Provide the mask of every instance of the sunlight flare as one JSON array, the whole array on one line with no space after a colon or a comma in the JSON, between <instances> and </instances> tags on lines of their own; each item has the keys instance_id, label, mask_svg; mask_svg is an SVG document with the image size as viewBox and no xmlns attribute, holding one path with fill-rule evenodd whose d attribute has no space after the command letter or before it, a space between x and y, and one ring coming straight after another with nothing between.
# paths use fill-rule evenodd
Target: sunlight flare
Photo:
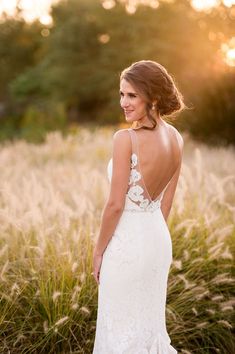
<instances>
[{"instance_id":1,"label":"sunlight flare","mask_svg":"<svg viewBox=\"0 0 235 354\"><path fill-rule=\"evenodd\" d=\"M231 7L234 5L235 5L235 0L223 0L223 2L225 6L230 8Z\"/></svg>"},{"instance_id":2,"label":"sunlight flare","mask_svg":"<svg viewBox=\"0 0 235 354\"><path fill-rule=\"evenodd\" d=\"M227 43L223 43L221 47L221 50L223 54L223 58L225 62L228 66L235 67L235 37L232 37Z\"/></svg>"},{"instance_id":3,"label":"sunlight flare","mask_svg":"<svg viewBox=\"0 0 235 354\"><path fill-rule=\"evenodd\" d=\"M51 6L60 0L43 0L39 1L33 0L0 0L0 16L4 12L11 16L15 16L16 12L17 5L22 12L22 14L26 21L31 22L35 20L35 19L39 19L42 24L48 25L52 23L52 20L50 14L49 15ZM195 11L203 11L208 12L222 4L230 9L235 4L235 0L191 0L191 5ZM136 11L139 5L149 6L154 9L158 8L160 4L160 0L121 0L122 3L126 5L126 9L129 14L134 14ZM113 0L102 0L101 3L104 9L109 10L116 6L116 2ZM164 2L170 3L174 3L176 0L164 0Z\"/></svg>"},{"instance_id":4,"label":"sunlight flare","mask_svg":"<svg viewBox=\"0 0 235 354\"><path fill-rule=\"evenodd\" d=\"M217 7L220 3L222 1L218 0L192 0L191 3L192 7L197 11L207 11L212 9L213 8Z\"/></svg>"},{"instance_id":5,"label":"sunlight flare","mask_svg":"<svg viewBox=\"0 0 235 354\"><path fill-rule=\"evenodd\" d=\"M16 6L16 0L2 0L0 3L0 15L4 12L5 12L11 16L13 16L15 14Z\"/></svg>"},{"instance_id":6,"label":"sunlight flare","mask_svg":"<svg viewBox=\"0 0 235 354\"><path fill-rule=\"evenodd\" d=\"M58 0L44 0L38 1L34 0L19 0L21 1L13 0L1 0L0 3L0 17L4 12L9 16L15 16L16 14L16 8L18 7L21 12L23 17L26 21L31 22L37 19L39 19L42 24L49 25L52 21L52 19L49 13L52 5L58 2Z\"/></svg>"}]
</instances>

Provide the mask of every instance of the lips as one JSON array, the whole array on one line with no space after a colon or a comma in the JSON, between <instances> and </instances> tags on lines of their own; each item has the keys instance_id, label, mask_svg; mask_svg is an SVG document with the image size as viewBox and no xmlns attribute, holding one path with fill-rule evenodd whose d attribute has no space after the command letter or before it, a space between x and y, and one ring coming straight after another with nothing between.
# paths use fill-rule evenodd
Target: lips
<instances>
[{"instance_id":1,"label":"lips","mask_svg":"<svg viewBox=\"0 0 235 354\"><path fill-rule=\"evenodd\" d=\"M128 111L124 110L124 113L127 114L134 112L132 111L134 110Z\"/></svg>"}]
</instances>

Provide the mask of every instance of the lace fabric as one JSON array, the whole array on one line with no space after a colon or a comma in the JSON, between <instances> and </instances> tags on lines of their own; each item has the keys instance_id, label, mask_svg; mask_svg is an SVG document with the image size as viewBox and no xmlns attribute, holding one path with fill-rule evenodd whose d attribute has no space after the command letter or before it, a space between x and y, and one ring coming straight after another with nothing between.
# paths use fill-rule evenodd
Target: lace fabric
<instances>
[{"instance_id":1,"label":"lace fabric","mask_svg":"<svg viewBox=\"0 0 235 354\"><path fill-rule=\"evenodd\" d=\"M127 194L127 197L141 209L141 211L153 211L161 206L161 199L157 199L153 201L149 199L146 195L145 188L140 184L143 184L143 179L141 173L138 169L138 156L134 153L132 153L131 158L131 168L129 182L129 186Z\"/></svg>"},{"instance_id":2,"label":"lace fabric","mask_svg":"<svg viewBox=\"0 0 235 354\"><path fill-rule=\"evenodd\" d=\"M158 197L152 200L147 190L141 170L139 159L139 151L137 137L136 133L133 129L129 128L128 130L130 134L132 145L132 151L130 165L130 173L128 186L128 190L126 196L126 201L124 209L125 211L142 212L152 212L161 207L161 202L165 191L171 180L167 184L163 190ZM112 157L109 161L107 170L109 179L111 182L112 172Z\"/></svg>"}]
</instances>

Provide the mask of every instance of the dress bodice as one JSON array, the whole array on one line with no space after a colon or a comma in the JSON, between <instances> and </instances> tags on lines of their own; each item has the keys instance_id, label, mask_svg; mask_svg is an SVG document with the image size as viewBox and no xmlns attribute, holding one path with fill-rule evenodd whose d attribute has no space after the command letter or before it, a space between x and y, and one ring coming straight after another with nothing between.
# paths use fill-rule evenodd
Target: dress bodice
<instances>
[{"instance_id":1,"label":"dress bodice","mask_svg":"<svg viewBox=\"0 0 235 354\"><path fill-rule=\"evenodd\" d=\"M152 200L147 192L146 188L141 172L138 159L137 153L133 152L131 157L130 166L130 173L127 193L126 194L126 199L125 203L124 210L129 211L153 211L160 208L162 199L165 191L169 183L168 183L164 189L156 199ZM107 171L109 182L111 182L112 176L112 170L113 162L112 164L112 158L108 161ZM133 146L131 150L133 151Z\"/></svg>"}]
</instances>

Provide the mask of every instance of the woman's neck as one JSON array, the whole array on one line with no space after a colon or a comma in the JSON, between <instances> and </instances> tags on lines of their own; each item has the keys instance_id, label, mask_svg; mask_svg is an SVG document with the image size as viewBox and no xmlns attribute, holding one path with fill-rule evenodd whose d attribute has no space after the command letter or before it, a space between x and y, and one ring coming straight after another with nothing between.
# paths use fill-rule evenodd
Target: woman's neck
<instances>
[{"instance_id":1,"label":"woman's neck","mask_svg":"<svg viewBox=\"0 0 235 354\"><path fill-rule=\"evenodd\" d=\"M140 128L147 127L152 128L153 126L153 125L147 117L146 119L142 120L135 121L133 122L131 127L137 130L138 129L142 129ZM162 119L159 117L155 117L155 119L157 123L156 129L160 123L161 125Z\"/></svg>"}]
</instances>

